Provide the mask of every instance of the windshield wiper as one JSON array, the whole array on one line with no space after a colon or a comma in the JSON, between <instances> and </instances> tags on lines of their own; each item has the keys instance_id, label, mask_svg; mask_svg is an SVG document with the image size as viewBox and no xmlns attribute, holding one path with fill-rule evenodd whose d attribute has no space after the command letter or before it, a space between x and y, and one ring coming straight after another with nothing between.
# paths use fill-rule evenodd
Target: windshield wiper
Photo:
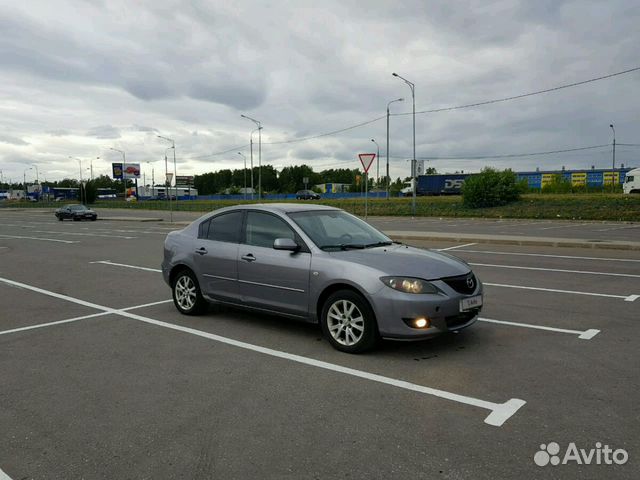
<instances>
[{"instance_id":1,"label":"windshield wiper","mask_svg":"<svg viewBox=\"0 0 640 480\"><path fill-rule=\"evenodd\" d=\"M369 248L383 246L387 246L392 245L393 242L389 241L380 241L382 242L378 242L367 244L363 247L365 248Z\"/></svg>"},{"instance_id":2,"label":"windshield wiper","mask_svg":"<svg viewBox=\"0 0 640 480\"><path fill-rule=\"evenodd\" d=\"M331 249L338 249L342 250L355 249L362 249L367 248L367 246L363 244L339 244L335 245L324 245L320 247L322 250Z\"/></svg>"}]
</instances>

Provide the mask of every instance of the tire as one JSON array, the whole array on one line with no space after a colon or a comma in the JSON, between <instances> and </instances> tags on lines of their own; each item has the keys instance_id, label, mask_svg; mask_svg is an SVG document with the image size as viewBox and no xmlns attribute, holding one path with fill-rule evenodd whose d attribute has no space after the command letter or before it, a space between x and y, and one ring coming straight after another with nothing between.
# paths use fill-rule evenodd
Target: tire
<instances>
[{"instance_id":1,"label":"tire","mask_svg":"<svg viewBox=\"0 0 640 480\"><path fill-rule=\"evenodd\" d=\"M378 341L378 331L375 316L368 302L359 294L351 290L340 290L330 295L324 303L320 320L321 327L324 335L332 346L338 350L348 353L360 353L373 348Z\"/></svg>"},{"instance_id":2,"label":"tire","mask_svg":"<svg viewBox=\"0 0 640 480\"><path fill-rule=\"evenodd\" d=\"M63 219L60 215L60 217L57 217L59 221L63 221Z\"/></svg>"},{"instance_id":3,"label":"tire","mask_svg":"<svg viewBox=\"0 0 640 480\"><path fill-rule=\"evenodd\" d=\"M93 217L92 216L91 221L96 221L97 219L97 217Z\"/></svg>"},{"instance_id":4,"label":"tire","mask_svg":"<svg viewBox=\"0 0 640 480\"><path fill-rule=\"evenodd\" d=\"M185 315L198 315L204 313L207 307L207 302L202 296L199 285L194 273L191 270L183 269L176 274L172 282L172 295L174 304L179 312Z\"/></svg>"}]
</instances>

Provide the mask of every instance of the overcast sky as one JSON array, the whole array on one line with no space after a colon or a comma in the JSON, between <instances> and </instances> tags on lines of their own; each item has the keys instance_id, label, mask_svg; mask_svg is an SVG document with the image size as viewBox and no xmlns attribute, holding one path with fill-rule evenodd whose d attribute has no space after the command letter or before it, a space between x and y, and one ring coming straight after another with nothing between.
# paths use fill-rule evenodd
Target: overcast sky
<instances>
[{"instance_id":1,"label":"overcast sky","mask_svg":"<svg viewBox=\"0 0 640 480\"><path fill-rule=\"evenodd\" d=\"M305 163L316 169L358 167L357 153L377 151L372 138L380 145L382 175L386 149L386 118L341 134L291 143L276 143L317 135L385 116L387 102L403 96L406 101L391 104L392 113L411 112L411 89L390 73L395 72L416 83L416 111L477 102L549 88L640 66L640 5L637 0L579 1L542 0L468 1L252 1L65 1L0 0L0 167L6 180L22 181L24 170L37 164L41 181L79 176L79 163L67 157L81 157L85 169L93 157L94 175L106 174L120 155L108 147L126 151L127 161L141 163L149 181L153 164L156 181L164 180L164 155L169 143L155 137L159 134L175 139L178 175L195 174L226 168L243 168L239 150L249 159L249 137L254 124L240 117L241 113L263 122L262 163L277 167ZM640 144L640 71L560 91L492 105L416 116L416 157L495 155L543 151L612 143L611 123L615 124L618 142ZM495 160L436 160L429 162L440 171L476 171L486 165L516 169L610 167L611 147L577 153ZM392 177L408 175L412 148L412 115L391 116L390 145ZM620 146L616 153L617 163L640 166L640 148ZM35 178L35 168L26 172L28 182ZM231 149L224 155L210 154Z\"/></svg>"}]
</instances>

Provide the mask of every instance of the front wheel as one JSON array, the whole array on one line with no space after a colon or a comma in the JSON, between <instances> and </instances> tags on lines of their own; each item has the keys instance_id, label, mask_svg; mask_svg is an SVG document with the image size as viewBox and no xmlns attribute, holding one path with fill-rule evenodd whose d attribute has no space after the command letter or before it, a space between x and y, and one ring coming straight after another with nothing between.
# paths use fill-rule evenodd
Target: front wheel
<instances>
[{"instance_id":1,"label":"front wheel","mask_svg":"<svg viewBox=\"0 0 640 480\"><path fill-rule=\"evenodd\" d=\"M359 294L350 290L341 290L332 294L325 302L322 310L320 322L324 334L333 347L341 351L349 353L359 353L374 347L378 339L377 325L373 311L367 301Z\"/></svg>"},{"instance_id":2,"label":"front wheel","mask_svg":"<svg viewBox=\"0 0 640 480\"><path fill-rule=\"evenodd\" d=\"M172 291L174 303L179 312L186 315L199 315L205 311L207 305L206 301L202 296L195 274L189 270L184 269L180 271L175 277L172 283Z\"/></svg>"}]
</instances>

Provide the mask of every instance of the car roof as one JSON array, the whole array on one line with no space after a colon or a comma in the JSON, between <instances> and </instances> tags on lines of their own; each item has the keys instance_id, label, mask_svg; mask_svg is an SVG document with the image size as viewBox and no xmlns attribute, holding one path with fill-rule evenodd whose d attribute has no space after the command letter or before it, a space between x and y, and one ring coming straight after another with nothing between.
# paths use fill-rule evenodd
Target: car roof
<instances>
[{"instance_id":1,"label":"car roof","mask_svg":"<svg viewBox=\"0 0 640 480\"><path fill-rule=\"evenodd\" d=\"M289 213L305 211L320 211L324 210L335 211L340 209L331 206L323 205L314 205L294 203L269 203L267 204L246 204L229 207L215 211L215 212L241 210L245 210L249 209L256 210L261 210L276 213Z\"/></svg>"}]
</instances>

